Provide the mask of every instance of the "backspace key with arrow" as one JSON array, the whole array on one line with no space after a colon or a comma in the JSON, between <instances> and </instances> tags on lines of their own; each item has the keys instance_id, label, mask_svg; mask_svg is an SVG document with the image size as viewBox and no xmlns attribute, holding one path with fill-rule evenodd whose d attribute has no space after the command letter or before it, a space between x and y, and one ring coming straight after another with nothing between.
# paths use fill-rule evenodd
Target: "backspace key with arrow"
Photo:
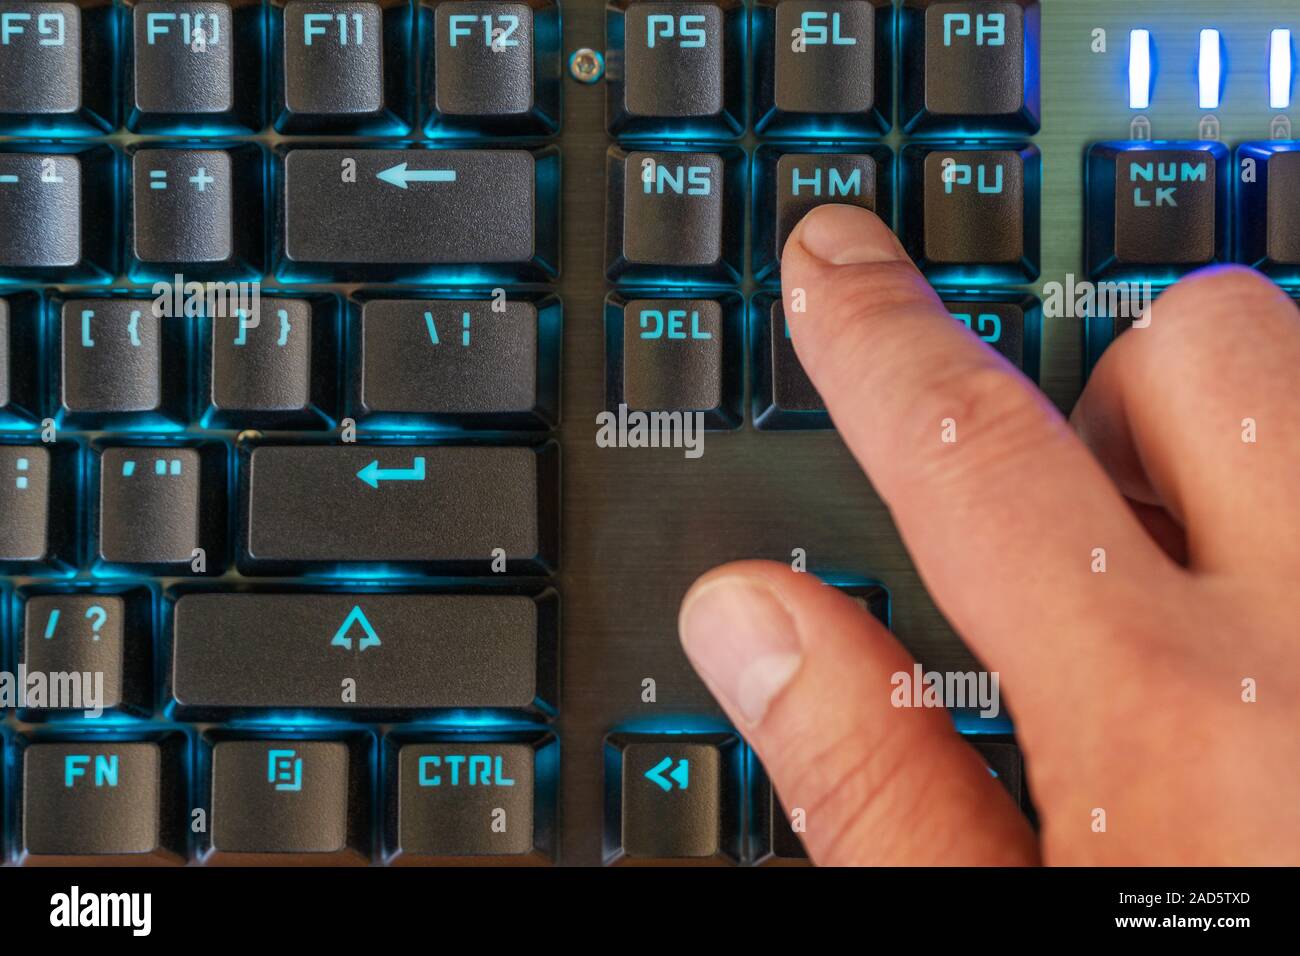
<instances>
[{"instance_id":1,"label":"backspace key with arrow","mask_svg":"<svg viewBox=\"0 0 1300 956\"><path fill-rule=\"evenodd\" d=\"M283 186L276 216L275 272L284 281L450 281L467 278L495 281L545 281L559 274L559 152L553 147L534 149L433 150L427 149L288 149L279 158Z\"/></svg>"}]
</instances>

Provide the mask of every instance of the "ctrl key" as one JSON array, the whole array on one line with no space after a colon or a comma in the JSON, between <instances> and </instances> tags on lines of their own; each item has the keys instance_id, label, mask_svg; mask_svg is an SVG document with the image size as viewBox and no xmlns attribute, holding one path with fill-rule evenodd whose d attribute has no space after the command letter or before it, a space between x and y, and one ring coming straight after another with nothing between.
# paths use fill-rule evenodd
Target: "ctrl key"
<instances>
[{"instance_id":1,"label":"ctrl key","mask_svg":"<svg viewBox=\"0 0 1300 956\"><path fill-rule=\"evenodd\" d=\"M370 862L369 754L373 737L363 732L333 739L276 738L236 739L214 734L207 742L200 792L208 807L208 827L198 856L203 863L245 865L358 865Z\"/></svg>"},{"instance_id":2,"label":"ctrl key","mask_svg":"<svg viewBox=\"0 0 1300 956\"><path fill-rule=\"evenodd\" d=\"M733 734L619 734L605 738L605 788L604 861L609 865L682 864L725 864L737 862L740 854L741 786L741 745Z\"/></svg>"},{"instance_id":3,"label":"ctrl key","mask_svg":"<svg viewBox=\"0 0 1300 956\"><path fill-rule=\"evenodd\" d=\"M147 741L40 739L23 744L20 760L19 861L27 865L132 865L180 864L185 862L188 812L184 781L187 747L183 734L169 734Z\"/></svg>"}]
</instances>

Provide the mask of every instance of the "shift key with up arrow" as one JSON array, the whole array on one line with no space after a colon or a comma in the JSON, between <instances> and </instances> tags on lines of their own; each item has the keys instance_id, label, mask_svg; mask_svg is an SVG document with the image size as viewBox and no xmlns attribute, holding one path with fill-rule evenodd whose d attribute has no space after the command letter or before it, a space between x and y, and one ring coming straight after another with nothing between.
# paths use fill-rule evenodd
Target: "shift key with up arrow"
<instances>
[{"instance_id":1,"label":"shift key with up arrow","mask_svg":"<svg viewBox=\"0 0 1300 956\"><path fill-rule=\"evenodd\" d=\"M378 566L453 573L548 573L555 566L558 549L558 447L552 442L540 446L438 445L277 445L247 442L241 448L240 568L250 574L375 570Z\"/></svg>"},{"instance_id":2,"label":"shift key with up arrow","mask_svg":"<svg viewBox=\"0 0 1300 956\"><path fill-rule=\"evenodd\" d=\"M545 281L559 273L559 154L554 148L455 150L349 149L289 149L282 155L283 192L277 217L277 275L287 281L450 281L472 275L475 279Z\"/></svg>"}]
</instances>

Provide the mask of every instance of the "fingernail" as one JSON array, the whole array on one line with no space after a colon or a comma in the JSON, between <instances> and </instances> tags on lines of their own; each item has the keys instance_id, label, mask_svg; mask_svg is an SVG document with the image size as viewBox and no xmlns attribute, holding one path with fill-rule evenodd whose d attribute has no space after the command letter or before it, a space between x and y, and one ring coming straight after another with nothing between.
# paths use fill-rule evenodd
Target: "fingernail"
<instances>
[{"instance_id":1,"label":"fingernail","mask_svg":"<svg viewBox=\"0 0 1300 956\"><path fill-rule=\"evenodd\" d=\"M872 212L856 206L830 204L817 207L806 216L797 227L795 235L805 250L815 257L831 265L849 265L898 260L904 253L894 234Z\"/></svg>"},{"instance_id":2,"label":"fingernail","mask_svg":"<svg viewBox=\"0 0 1300 956\"><path fill-rule=\"evenodd\" d=\"M679 625L683 645L694 666L726 706L751 726L760 723L772 702L793 679L801 663L801 646L792 617L766 584L740 577L719 577L692 593L682 610Z\"/></svg>"}]
</instances>

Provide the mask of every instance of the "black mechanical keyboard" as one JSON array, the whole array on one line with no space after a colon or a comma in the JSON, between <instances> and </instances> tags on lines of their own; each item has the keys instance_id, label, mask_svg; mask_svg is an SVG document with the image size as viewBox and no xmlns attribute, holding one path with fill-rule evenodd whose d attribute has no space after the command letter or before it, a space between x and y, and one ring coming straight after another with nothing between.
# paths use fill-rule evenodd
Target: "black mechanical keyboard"
<instances>
[{"instance_id":1,"label":"black mechanical keyboard","mask_svg":"<svg viewBox=\"0 0 1300 956\"><path fill-rule=\"evenodd\" d=\"M1068 409L1096 357L1133 316L1116 306L1131 286L1158 290L1197 267L1236 260L1300 285L1300 145L1290 128L1300 7L1292 0L609 0L3 0L0 4L0 576L0 861L17 864L800 863L805 857L791 813L688 665L676 639L676 609L693 578L742 556L783 560L853 594L931 669L978 667L927 596L882 505L848 454L793 350L781 306L779 252L796 222L821 202L858 203L887 219L954 314ZM1033 813L1011 719L952 715L1029 815ZM668 412L705 429L689 447L638 447L631 416Z\"/></svg>"}]
</instances>

